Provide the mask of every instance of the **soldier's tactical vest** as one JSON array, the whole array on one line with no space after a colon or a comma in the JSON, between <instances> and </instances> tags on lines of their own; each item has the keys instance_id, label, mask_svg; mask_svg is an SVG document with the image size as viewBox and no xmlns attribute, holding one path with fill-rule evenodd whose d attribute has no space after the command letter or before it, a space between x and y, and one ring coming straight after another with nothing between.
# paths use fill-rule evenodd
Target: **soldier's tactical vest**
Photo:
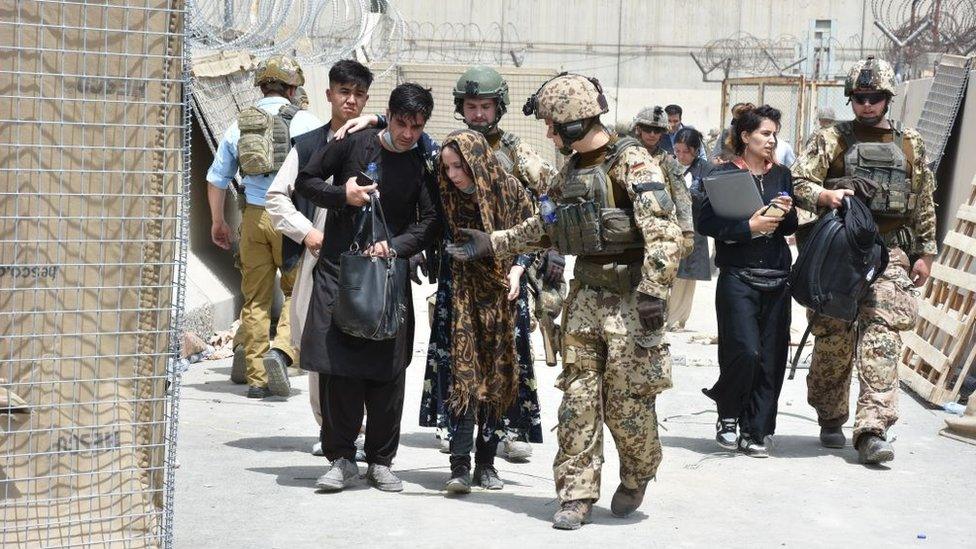
<instances>
[{"instance_id":1,"label":"soldier's tactical vest","mask_svg":"<svg viewBox=\"0 0 976 549\"><path fill-rule=\"evenodd\" d=\"M505 171L510 174L514 173L516 155L515 148L520 141L516 135L506 132L504 132L501 138L499 148L493 152L497 159Z\"/></svg>"},{"instance_id":2,"label":"soldier's tactical vest","mask_svg":"<svg viewBox=\"0 0 976 549\"><path fill-rule=\"evenodd\" d=\"M240 171L245 175L266 175L275 173L280 169L290 149L290 122L299 109L295 105L287 104L281 107L277 115L272 115L255 105L243 110L238 117L238 124L241 134L238 144L238 159Z\"/></svg>"},{"instance_id":3,"label":"soldier's tactical vest","mask_svg":"<svg viewBox=\"0 0 976 549\"><path fill-rule=\"evenodd\" d=\"M573 168L568 172L557 196L552 197L557 207L556 221L547 226L548 233L556 249L565 254L581 255L606 255L617 254L628 249L643 248L644 241L634 218L633 210L615 207L609 171L619 157L621 152L630 146L639 146L636 141L620 140L613 144L602 164L586 168ZM577 157L570 162L578 162Z\"/></svg>"},{"instance_id":4,"label":"soldier's tactical vest","mask_svg":"<svg viewBox=\"0 0 976 549\"><path fill-rule=\"evenodd\" d=\"M859 142L853 132L853 126L849 121L835 125L838 131L844 139L847 147L844 157L845 175L862 177L876 181L880 185L878 190L868 205L873 214L882 218L895 219L908 219L912 210L916 207L917 197L912 191L908 160L903 149L904 136L902 131L894 130L895 138L891 143L869 142Z\"/></svg>"}]
</instances>

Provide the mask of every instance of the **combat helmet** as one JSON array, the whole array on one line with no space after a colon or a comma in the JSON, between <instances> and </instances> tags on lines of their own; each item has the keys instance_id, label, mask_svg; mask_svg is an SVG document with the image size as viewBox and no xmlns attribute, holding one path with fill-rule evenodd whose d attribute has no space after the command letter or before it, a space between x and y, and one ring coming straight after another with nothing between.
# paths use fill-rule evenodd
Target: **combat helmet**
<instances>
[{"instance_id":1,"label":"combat helmet","mask_svg":"<svg viewBox=\"0 0 976 549\"><path fill-rule=\"evenodd\" d=\"M497 110L495 120L484 128L471 128L481 131L489 130L495 127L501 118L507 111L507 107L509 103L509 90L507 82L494 68L482 65L478 65L467 69L458 79L452 92L454 99L456 113L463 116L463 103L465 98L487 99L492 98L496 100Z\"/></svg>"},{"instance_id":2,"label":"combat helmet","mask_svg":"<svg viewBox=\"0 0 976 549\"><path fill-rule=\"evenodd\" d=\"M293 58L282 55L274 55L260 62L255 70L254 79L254 85L257 86L272 82L280 82L290 86L298 87L304 85L305 79L301 67Z\"/></svg>"},{"instance_id":3,"label":"combat helmet","mask_svg":"<svg viewBox=\"0 0 976 549\"><path fill-rule=\"evenodd\" d=\"M599 116L608 112L608 104L601 85L597 79L564 72L544 83L535 94L529 97L522 111L527 117L534 114L536 118L551 121L556 131L567 146L583 137L598 120Z\"/></svg>"},{"instance_id":4,"label":"combat helmet","mask_svg":"<svg viewBox=\"0 0 976 549\"><path fill-rule=\"evenodd\" d=\"M877 59L873 56L869 56L855 63L848 73L844 88L844 95L850 98L854 93L863 92L884 92L891 96L895 96L895 73L891 64L886 61Z\"/></svg>"},{"instance_id":5,"label":"combat helmet","mask_svg":"<svg viewBox=\"0 0 976 549\"><path fill-rule=\"evenodd\" d=\"M662 107L658 106L644 108L637 114L633 120L631 128L632 130L639 125L644 127L661 129L665 131L669 131L669 125L667 115Z\"/></svg>"}]
</instances>

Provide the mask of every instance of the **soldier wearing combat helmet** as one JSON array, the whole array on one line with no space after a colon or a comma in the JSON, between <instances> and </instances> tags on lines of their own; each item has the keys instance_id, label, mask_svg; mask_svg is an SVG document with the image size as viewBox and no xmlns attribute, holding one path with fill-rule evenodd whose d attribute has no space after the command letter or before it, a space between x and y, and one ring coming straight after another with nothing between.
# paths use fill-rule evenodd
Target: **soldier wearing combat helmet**
<instances>
[{"instance_id":1,"label":"soldier wearing combat helmet","mask_svg":"<svg viewBox=\"0 0 976 549\"><path fill-rule=\"evenodd\" d=\"M207 174L209 203L212 217L212 240L219 248L230 249L231 231L223 216L226 190L239 172L243 183L245 202L240 229L240 264L244 302L241 312L241 325L235 337L235 358L232 370L232 381L249 384L248 398L263 398L271 395L288 396L290 392L287 368L297 360L297 353L291 343L289 313L291 291L295 280L296 269L282 266L282 235L274 229L265 207L265 194L291 148L291 138L321 126L321 122L312 114L292 104L297 90L305 81L301 67L291 57L276 55L261 61L254 72L254 85L260 87L263 97L252 106L242 110L235 122L226 130ZM281 288L285 298L274 340L269 339L275 280L277 271L281 271Z\"/></svg>"},{"instance_id":2,"label":"soldier wearing combat helmet","mask_svg":"<svg viewBox=\"0 0 976 549\"><path fill-rule=\"evenodd\" d=\"M898 128L886 118L894 89L894 71L889 63L870 57L856 63L847 76L844 89L852 107L854 120L821 129L813 137L792 168L798 206L820 213L841 206L845 197L854 193L849 188L868 189L859 193L870 208L889 251L889 265L862 302L856 327L822 315L813 319L811 332L816 336L813 359L807 381L809 403L816 409L821 430L820 438L824 447L842 448L847 442L841 428L848 418L848 394L853 364L857 360L860 388L854 422L853 442L862 463L871 464L893 460L894 450L886 434L897 418L898 363L901 349L900 331L911 329L917 320L917 308L913 287L924 285L937 251L934 203L934 176L928 167L922 138L915 130Z\"/></svg>"},{"instance_id":3,"label":"soldier wearing combat helmet","mask_svg":"<svg viewBox=\"0 0 976 549\"><path fill-rule=\"evenodd\" d=\"M516 135L501 129L498 124L507 111L510 103L508 83L494 68L482 65L469 68L459 77L453 90L455 111L469 128L483 134L503 168L518 179L535 199L544 193L557 171L539 153ZM557 250L550 249L536 255L533 263L525 269L533 302L532 313L542 335L547 365L555 366L558 348L558 326L556 319L560 313L566 291L564 276L565 259ZM509 460L519 461L528 459L532 453L530 442L525 432L509 432L502 444L502 454ZM534 380L534 372L529 375Z\"/></svg>"},{"instance_id":4,"label":"soldier wearing combat helmet","mask_svg":"<svg viewBox=\"0 0 976 549\"><path fill-rule=\"evenodd\" d=\"M660 165L641 147L619 141L599 120L609 108L598 81L579 75L564 73L545 83L527 102L522 112L546 121L549 138L559 147L570 147L573 152L540 203L540 214L509 230L489 234L463 229L467 241L447 247L453 258L466 261L491 255L505 256L552 246L562 253L578 256L563 319L563 368L556 385L565 392L558 414L559 451L553 464L556 487L561 504L554 518L554 528L576 529L588 520L593 503L599 498L604 423L611 429L620 455L620 482L610 506L616 516L627 516L640 506L648 482L654 477L662 455L657 433L656 395L671 386L669 350L663 336L665 301L674 279L680 254L681 232Z\"/></svg>"}]
</instances>

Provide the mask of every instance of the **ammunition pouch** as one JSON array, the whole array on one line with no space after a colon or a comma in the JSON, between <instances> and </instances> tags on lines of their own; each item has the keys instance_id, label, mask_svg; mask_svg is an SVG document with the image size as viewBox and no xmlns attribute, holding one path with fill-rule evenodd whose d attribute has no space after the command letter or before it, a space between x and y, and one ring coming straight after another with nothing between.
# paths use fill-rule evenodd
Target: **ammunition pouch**
<instances>
[{"instance_id":1,"label":"ammunition pouch","mask_svg":"<svg viewBox=\"0 0 976 549\"><path fill-rule=\"evenodd\" d=\"M601 289L624 295L634 291L641 280L642 272L642 263L622 264L618 263L598 264L578 260L575 265L574 272L574 278L580 285L594 289Z\"/></svg>"},{"instance_id":2,"label":"ammunition pouch","mask_svg":"<svg viewBox=\"0 0 976 549\"><path fill-rule=\"evenodd\" d=\"M896 248L900 248L907 253L914 248L914 234L911 228L907 226L903 226L884 232L880 234L882 240L887 248L891 249Z\"/></svg>"},{"instance_id":3,"label":"ammunition pouch","mask_svg":"<svg viewBox=\"0 0 976 549\"><path fill-rule=\"evenodd\" d=\"M600 211L595 201L589 200L581 203L563 204L558 204L556 214L556 221L549 226L549 235L556 249L565 254L584 255L602 252L604 247L600 237Z\"/></svg>"}]
</instances>

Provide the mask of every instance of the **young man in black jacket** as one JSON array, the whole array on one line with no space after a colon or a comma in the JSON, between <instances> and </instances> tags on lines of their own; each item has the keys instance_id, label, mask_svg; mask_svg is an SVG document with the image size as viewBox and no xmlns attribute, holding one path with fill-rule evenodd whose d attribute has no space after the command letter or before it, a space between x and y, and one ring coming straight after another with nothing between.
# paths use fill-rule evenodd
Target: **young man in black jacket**
<instances>
[{"instance_id":1,"label":"young man in black jacket","mask_svg":"<svg viewBox=\"0 0 976 549\"><path fill-rule=\"evenodd\" d=\"M340 491L359 473L355 461L355 439L362 422L364 405L369 418L366 429L365 449L369 483L384 491L401 491L402 483L389 469L398 447L404 392L405 370L411 360L414 326L409 281L400 281L407 292L405 320L396 339L373 341L350 336L332 325L332 309L338 289L339 256L352 246L357 217L373 191L378 191L389 230L390 240L377 242L367 250L370 255L409 258L430 244L439 229L435 200L431 193L432 169L417 143L434 108L430 91L410 82L393 89L387 110L388 128L361 131L334 142L316 152L297 176L296 191L316 205L330 210L325 231L325 237L313 277L314 286L302 341L301 368L318 372L323 416L322 447L332 467L315 482L319 490ZM380 171L379 182L362 187L357 180L370 163L376 163Z\"/></svg>"}]
</instances>

